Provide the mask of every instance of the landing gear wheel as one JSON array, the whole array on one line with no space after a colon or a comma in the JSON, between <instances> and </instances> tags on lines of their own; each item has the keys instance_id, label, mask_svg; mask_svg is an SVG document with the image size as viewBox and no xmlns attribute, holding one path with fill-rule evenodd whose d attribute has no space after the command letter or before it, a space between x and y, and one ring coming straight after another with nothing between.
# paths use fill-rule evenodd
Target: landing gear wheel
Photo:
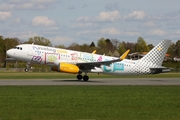
<instances>
[{"instance_id":1,"label":"landing gear wheel","mask_svg":"<svg viewBox=\"0 0 180 120\"><path fill-rule=\"evenodd\" d=\"M84 81L88 81L89 79L90 78L86 75L82 77L84 78L83 79Z\"/></svg>"},{"instance_id":2,"label":"landing gear wheel","mask_svg":"<svg viewBox=\"0 0 180 120\"><path fill-rule=\"evenodd\" d=\"M27 68L25 68L24 71L27 72L30 70Z\"/></svg>"},{"instance_id":3,"label":"landing gear wheel","mask_svg":"<svg viewBox=\"0 0 180 120\"><path fill-rule=\"evenodd\" d=\"M77 75L77 79L80 80L82 79L82 75L78 74L80 75Z\"/></svg>"},{"instance_id":4,"label":"landing gear wheel","mask_svg":"<svg viewBox=\"0 0 180 120\"><path fill-rule=\"evenodd\" d=\"M30 64L30 62L27 62L26 67L24 70L26 72L30 71L28 70L31 69Z\"/></svg>"}]
</instances>

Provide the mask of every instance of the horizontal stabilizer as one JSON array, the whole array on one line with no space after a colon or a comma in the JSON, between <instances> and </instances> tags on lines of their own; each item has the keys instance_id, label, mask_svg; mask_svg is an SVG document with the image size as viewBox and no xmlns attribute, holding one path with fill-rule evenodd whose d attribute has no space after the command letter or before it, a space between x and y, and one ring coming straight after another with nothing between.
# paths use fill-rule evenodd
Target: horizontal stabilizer
<instances>
[{"instance_id":1,"label":"horizontal stabilizer","mask_svg":"<svg viewBox=\"0 0 180 120\"><path fill-rule=\"evenodd\" d=\"M167 68L163 67L165 68L150 68L150 70L151 70L153 74L164 73L172 71L169 69L171 68Z\"/></svg>"}]
</instances>

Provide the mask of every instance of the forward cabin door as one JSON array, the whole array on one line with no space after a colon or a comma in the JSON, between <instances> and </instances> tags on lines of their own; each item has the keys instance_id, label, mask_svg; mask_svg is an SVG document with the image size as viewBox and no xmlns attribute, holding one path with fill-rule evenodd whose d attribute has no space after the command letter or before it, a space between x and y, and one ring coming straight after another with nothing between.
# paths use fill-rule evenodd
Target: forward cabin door
<instances>
[{"instance_id":1,"label":"forward cabin door","mask_svg":"<svg viewBox=\"0 0 180 120\"><path fill-rule=\"evenodd\" d=\"M33 48L32 47L34 46L30 45L28 47L28 54L29 56L33 56Z\"/></svg>"}]
</instances>

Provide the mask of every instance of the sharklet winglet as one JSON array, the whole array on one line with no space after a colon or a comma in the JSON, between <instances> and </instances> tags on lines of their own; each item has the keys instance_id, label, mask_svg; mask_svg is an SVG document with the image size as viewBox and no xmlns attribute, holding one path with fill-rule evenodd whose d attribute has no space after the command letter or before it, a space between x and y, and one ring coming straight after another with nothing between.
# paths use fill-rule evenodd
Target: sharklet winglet
<instances>
[{"instance_id":1,"label":"sharklet winglet","mask_svg":"<svg viewBox=\"0 0 180 120\"><path fill-rule=\"evenodd\" d=\"M94 54L96 53L96 50L95 50L91 53Z\"/></svg>"},{"instance_id":2,"label":"sharklet winglet","mask_svg":"<svg viewBox=\"0 0 180 120\"><path fill-rule=\"evenodd\" d=\"M127 50L120 58L121 60L125 59L128 54L130 51L131 50Z\"/></svg>"}]
</instances>

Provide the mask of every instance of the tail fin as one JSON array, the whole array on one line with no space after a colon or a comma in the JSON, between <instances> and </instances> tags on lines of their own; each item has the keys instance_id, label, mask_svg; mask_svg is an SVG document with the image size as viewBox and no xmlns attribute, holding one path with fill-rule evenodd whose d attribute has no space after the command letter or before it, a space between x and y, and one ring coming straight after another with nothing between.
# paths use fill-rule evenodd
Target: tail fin
<instances>
[{"instance_id":1,"label":"tail fin","mask_svg":"<svg viewBox=\"0 0 180 120\"><path fill-rule=\"evenodd\" d=\"M145 64L150 67L150 66L153 67L157 67L161 66L164 59L165 55L166 54L169 47L171 43L171 40L163 40L149 52L141 59L139 60L144 64Z\"/></svg>"}]
</instances>

